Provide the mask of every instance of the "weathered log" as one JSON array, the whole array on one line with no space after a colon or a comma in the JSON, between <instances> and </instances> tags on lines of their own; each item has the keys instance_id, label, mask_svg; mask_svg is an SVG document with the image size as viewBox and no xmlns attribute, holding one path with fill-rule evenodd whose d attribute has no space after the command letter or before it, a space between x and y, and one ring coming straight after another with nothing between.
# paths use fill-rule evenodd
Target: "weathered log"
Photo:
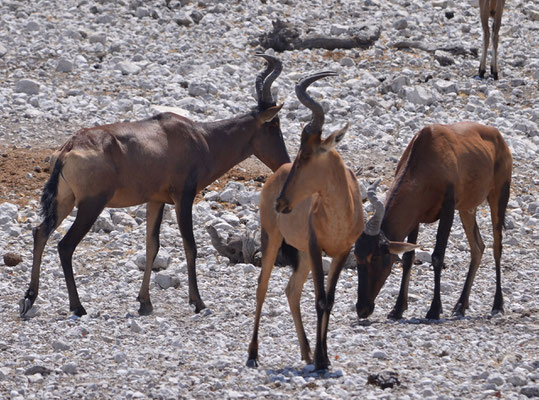
<instances>
[{"instance_id":1,"label":"weathered log","mask_svg":"<svg viewBox=\"0 0 539 400\"><path fill-rule=\"evenodd\" d=\"M369 24L363 24L353 28L349 29L348 34L340 36L313 35L302 38L299 30L289 24L278 19L273 22L273 30L268 33L262 34L259 39L261 45L266 49L271 48L279 52L287 50L294 50L320 48L329 50L333 50L339 48L343 49L362 48L368 48L379 38L381 29L380 26Z\"/></svg>"}]
</instances>

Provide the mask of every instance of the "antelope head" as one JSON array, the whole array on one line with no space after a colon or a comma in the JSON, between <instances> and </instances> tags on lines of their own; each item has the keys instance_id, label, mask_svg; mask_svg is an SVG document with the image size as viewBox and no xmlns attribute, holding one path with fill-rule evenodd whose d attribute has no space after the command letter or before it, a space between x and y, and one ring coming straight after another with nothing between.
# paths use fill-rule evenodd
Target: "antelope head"
<instances>
[{"instance_id":1,"label":"antelope head","mask_svg":"<svg viewBox=\"0 0 539 400\"><path fill-rule=\"evenodd\" d=\"M262 53L257 53L256 56L264 58L267 62L267 66L265 70L257 76L256 83L256 92L258 105L256 111L256 118L258 127L257 132L253 137L251 143L254 155L275 172L282 164L290 162L282 134L278 113L284 104L277 105L271 94L271 86L282 70L282 62L274 56Z\"/></svg>"},{"instance_id":2,"label":"antelope head","mask_svg":"<svg viewBox=\"0 0 539 400\"><path fill-rule=\"evenodd\" d=\"M290 213L296 205L315 193L320 191L324 173L328 171L328 159L340 157L333 149L336 144L342 140L348 128L348 124L325 139L321 138L324 119L324 113L321 105L309 96L306 92L307 87L317 80L329 76L336 76L335 72L327 71L309 76L301 80L296 86L295 91L300 102L312 111L312 119L302 130L300 148L276 203L276 211L282 213Z\"/></svg>"},{"instance_id":3,"label":"antelope head","mask_svg":"<svg viewBox=\"0 0 539 400\"><path fill-rule=\"evenodd\" d=\"M375 213L368 221L362 234L355 243L354 252L357 261L358 281L358 300L356 304L356 310L359 318L367 318L374 310L375 304L374 302L391 271L393 265L398 254L413 250L417 247L415 244L389 241L385 236L381 228L385 210L384 204L377 198L376 190L380 180L380 178L370 186L367 192L368 199L374 207Z\"/></svg>"}]
</instances>

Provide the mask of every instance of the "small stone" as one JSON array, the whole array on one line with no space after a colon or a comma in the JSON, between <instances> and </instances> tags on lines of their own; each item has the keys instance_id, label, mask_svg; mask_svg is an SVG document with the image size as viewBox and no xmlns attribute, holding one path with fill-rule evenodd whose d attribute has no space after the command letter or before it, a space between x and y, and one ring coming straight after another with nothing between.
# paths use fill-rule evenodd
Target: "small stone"
<instances>
[{"instance_id":1,"label":"small stone","mask_svg":"<svg viewBox=\"0 0 539 400\"><path fill-rule=\"evenodd\" d=\"M130 330L133 332L137 333L141 333L143 332L143 328L138 324L137 323L133 318L130 323Z\"/></svg>"},{"instance_id":2,"label":"small stone","mask_svg":"<svg viewBox=\"0 0 539 400\"><path fill-rule=\"evenodd\" d=\"M342 66L348 67L352 67L355 66L355 63L353 59L349 57L343 57L340 62Z\"/></svg>"},{"instance_id":3,"label":"small stone","mask_svg":"<svg viewBox=\"0 0 539 400\"><path fill-rule=\"evenodd\" d=\"M65 351L70 349L70 346L67 344L61 341L60 341L57 340L52 342L52 346L55 351Z\"/></svg>"},{"instance_id":4,"label":"small stone","mask_svg":"<svg viewBox=\"0 0 539 400\"><path fill-rule=\"evenodd\" d=\"M180 287L180 280L177 273L165 272L160 272L155 275L154 282L161 288L167 290L165 289L172 288L170 287L176 288Z\"/></svg>"},{"instance_id":5,"label":"small stone","mask_svg":"<svg viewBox=\"0 0 539 400\"><path fill-rule=\"evenodd\" d=\"M403 88L403 95L406 100L414 104L425 105L429 105L433 104L436 100L435 96L431 91L426 88L422 86L416 86L407 88L407 87Z\"/></svg>"},{"instance_id":6,"label":"small stone","mask_svg":"<svg viewBox=\"0 0 539 400\"><path fill-rule=\"evenodd\" d=\"M407 19L403 18L401 18L393 23L393 27L398 30L402 30L408 27L408 23Z\"/></svg>"},{"instance_id":7,"label":"small stone","mask_svg":"<svg viewBox=\"0 0 539 400\"><path fill-rule=\"evenodd\" d=\"M246 273L252 273L256 272L256 267L252 264L243 264L243 271ZM238 266L240 265L242 264L238 264Z\"/></svg>"},{"instance_id":8,"label":"small stone","mask_svg":"<svg viewBox=\"0 0 539 400\"><path fill-rule=\"evenodd\" d=\"M64 373L71 375L73 375L77 373L77 365L74 363L70 362L65 364L61 367L61 368Z\"/></svg>"},{"instance_id":9,"label":"small stone","mask_svg":"<svg viewBox=\"0 0 539 400\"><path fill-rule=\"evenodd\" d=\"M73 69L73 62L63 57L59 59L56 67L56 71L59 72L66 72L64 73L71 72Z\"/></svg>"},{"instance_id":10,"label":"small stone","mask_svg":"<svg viewBox=\"0 0 539 400\"><path fill-rule=\"evenodd\" d=\"M183 12L179 12L173 17L174 22L180 26L184 26L187 27L193 24L193 20L185 13Z\"/></svg>"},{"instance_id":11,"label":"small stone","mask_svg":"<svg viewBox=\"0 0 539 400\"><path fill-rule=\"evenodd\" d=\"M51 373L52 371L49 369L43 366L36 365L29 368L24 371L24 374L28 376L36 374L47 375Z\"/></svg>"},{"instance_id":12,"label":"small stone","mask_svg":"<svg viewBox=\"0 0 539 400\"><path fill-rule=\"evenodd\" d=\"M200 11L196 10L194 10L194 11L189 14L191 15L189 15L194 22L194 23L198 24L204 17L204 16Z\"/></svg>"},{"instance_id":13,"label":"small stone","mask_svg":"<svg viewBox=\"0 0 539 400\"><path fill-rule=\"evenodd\" d=\"M143 7L139 7L136 9L135 16L138 18L143 18L149 16L150 16L150 12L147 8Z\"/></svg>"},{"instance_id":14,"label":"small stone","mask_svg":"<svg viewBox=\"0 0 539 400\"><path fill-rule=\"evenodd\" d=\"M121 363L127 360L127 356L125 352L119 352L115 354L114 355L114 361L117 363Z\"/></svg>"},{"instance_id":15,"label":"small stone","mask_svg":"<svg viewBox=\"0 0 539 400\"><path fill-rule=\"evenodd\" d=\"M22 262L22 257L20 254L16 253L9 252L9 253L4 254L3 259L6 266L15 266Z\"/></svg>"},{"instance_id":16,"label":"small stone","mask_svg":"<svg viewBox=\"0 0 539 400\"><path fill-rule=\"evenodd\" d=\"M489 377L488 376L487 383L495 384L493 385L499 386L503 385L505 382L505 380L501 374L497 373L493 373Z\"/></svg>"},{"instance_id":17,"label":"small stone","mask_svg":"<svg viewBox=\"0 0 539 400\"><path fill-rule=\"evenodd\" d=\"M539 386L535 385L531 385L521 388L520 393L521 394L529 398L539 397Z\"/></svg>"},{"instance_id":18,"label":"small stone","mask_svg":"<svg viewBox=\"0 0 539 400\"><path fill-rule=\"evenodd\" d=\"M373 358L380 359L386 359L388 358L386 353L383 351L379 349L377 349L373 351L372 356Z\"/></svg>"},{"instance_id":19,"label":"small stone","mask_svg":"<svg viewBox=\"0 0 539 400\"><path fill-rule=\"evenodd\" d=\"M34 95L39 94L40 88L40 84L37 82L33 80L27 79L21 79L16 83L15 88L15 92L20 93L24 93L28 95Z\"/></svg>"},{"instance_id":20,"label":"small stone","mask_svg":"<svg viewBox=\"0 0 539 400\"><path fill-rule=\"evenodd\" d=\"M133 75L137 74L141 71L141 67L140 67L136 64L129 61L122 61L117 64L116 69L120 70L121 71L123 75Z\"/></svg>"},{"instance_id":21,"label":"small stone","mask_svg":"<svg viewBox=\"0 0 539 400\"><path fill-rule=\"evenodd\" d=\"M7 48L1 44L0 45L0 58L4 56L7 52Z\"/></svg>"}]
</instances>

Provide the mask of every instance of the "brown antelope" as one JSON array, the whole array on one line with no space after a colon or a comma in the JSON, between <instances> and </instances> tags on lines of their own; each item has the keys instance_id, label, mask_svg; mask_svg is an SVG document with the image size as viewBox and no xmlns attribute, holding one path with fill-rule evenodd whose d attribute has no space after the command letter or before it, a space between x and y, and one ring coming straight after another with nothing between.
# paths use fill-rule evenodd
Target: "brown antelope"
<instances>
[{"instance_id":1,"label":"brown antelope","mask_svg":"<svg viewBox=\"0 0 539 400\"><path fill-rule=\"evenodd\" d=\"M286 293L299 341L302 357L308 364L312 363L311 351L303 326L300 309L301 292L309 272L312 271L316 298L317 326L315 357L315 370L326 369L329 365L326 342L329 317L334 301L335 289L341 270L352 245L363 229L363 213L359 186L353 172L347 168L334 147L344 137L348 124L325 139L321 138L324 115L322 107L306 93L306 88L315 81L324 77L337 75L332 72L322 72L302 79L296 86L296 93L301 103L312 111L312 120L302 131L300 149L293 164L285 164L267 180L261 192L260 213L262 248L262 266L256 294L256 311L253 335L249 348L247 365L255 368L258 364L258 331L262 308L271 274L279 247L284 240L299 251L298 261L286 287ZM327 290L324 286L324 276L322 268L322 251L333 257L328 276Z\"/></svg>"},{"instance_id":2,"label":"brown antelope","mask_svg":"<svg viewBox=\"0 0 539 400\"><path fill-rule=\"evenodd\" d=\"M110 124L81 130L71 137L54 155L52 174L45 186L41 200L44 221L34 230L33 261L30 286L20 304L20 314L23 318L35 302L38 293L41 258L47 239L76 205L78 210L74 223L58 245L58 249L69 295L70 310L79 317L87 313L80 302L73 275L72 256L75 249L105 207L126 207L147 203L146 262L142 285L137 299L140 303L139 315L149 315L153 309L150 299L149 288L152 265L159 248L159 232L165 203L174 205L187 259L189 284L189 302L194 305L197 313L205 307L198 290L195 263L197 253L192 224L192 206L196 194L235 165L253 154L274 171L290 160L283 139L277 114L283 105L276 106L270 91L271 85L283 69L281 62L273 56L256 54L267 61L268 66L256 79L258 106L253 111L238 117L214 122L198 123L173 113L163 113L143 121Z\"/></svg>"},{"instance_id":3,"label":"brown antelope","mask_svg":"<svg viewBox=\"0 0 539 400\"><path fill-rule=\"evenodd\" d=\"M494 79L497 80L499 76L499 72L497 60L497 53L499 38L499 32L505 0L479 0L480 16L483 33L483 46L481 59L479 69L479 77L483 78L486 71L486 61L489 45L490 32L489 23L489 18L493 17L492 34L493 51L491 59L491 73Z\"/></svg>"},{"instance_id":4,"label":"brown antelope","mask_svg":"<svg viewBox=\"0 0 539 400\"><path fill-rule=\"evenodd\" d=\"M486 199L489 203L494 236L494 254L496 273L496 289L492 313L503 313L500 261L502 250L502 230L510 189L512 166L511 152L497 129L472 122L462 122L449 125L434 124L424 128L416 134L406 149L398 164L394 180L387 194L385 206L376 197L375 192L369 192L368 197L375 206L375 215L370 219L364 232L356 242L354 251L358 265L358 302L356 306L358 317L365 318L373 312L375 299L388 276L396 259L396 253L404 252L402 280L397 302L387 318L400 319L407 308L408 287L416 240L420 223L432 223L439 219L435 248L432 254L435 281L433 301L426 317L430 319L439 319L442 308L440 296L440 281L445 251L454 217L454 210L459 210L461 220L471 251L471 260L467 277L462 293L453 310L454 315L464 316L468 303L471 287L485 247L476 222L476 208ZM408 243L400 242L408 236Z\"/></svg>"}]
</instances>

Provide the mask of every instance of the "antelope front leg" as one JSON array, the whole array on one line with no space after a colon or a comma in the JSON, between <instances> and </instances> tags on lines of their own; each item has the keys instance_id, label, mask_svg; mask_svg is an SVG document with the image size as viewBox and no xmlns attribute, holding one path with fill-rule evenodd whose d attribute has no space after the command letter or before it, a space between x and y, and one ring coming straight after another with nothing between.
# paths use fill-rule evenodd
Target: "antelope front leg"
<instances>
[{"instance_id":1,"label":"antelope front leg","mask_svg":"<svg viewBox=\"0 0 539 400\"><path fill-rule=\"evenodd\" d=\"M312 364L312 355L309 343L304 328L301 315L300 302L303 286L309 272L309 262L307 254L303 253L299 253L299 264L291 276L286 289L286 293L289 305L294 322L300 346L302 359L308 364Z\"/></svg>"},{"instance_id":2,"label":"antelope front leg","mask_svg":"<svg viewBox=\"0 0 539 400\"><path fill-rule=\"evenodd\" d=\"M410 275L415 255L415 251L414 250L404 253L402 265L403 267L403 273L398 297L395 305L391 312L388 314L387 318L393 320L398 320L402 318L403 312L407 310L408 306L407 300L408 298L408 292ZM419 227L417 227L408 235L408 243L416 243L417 241L418 231Z\"/></svg>"}]
</instances>

